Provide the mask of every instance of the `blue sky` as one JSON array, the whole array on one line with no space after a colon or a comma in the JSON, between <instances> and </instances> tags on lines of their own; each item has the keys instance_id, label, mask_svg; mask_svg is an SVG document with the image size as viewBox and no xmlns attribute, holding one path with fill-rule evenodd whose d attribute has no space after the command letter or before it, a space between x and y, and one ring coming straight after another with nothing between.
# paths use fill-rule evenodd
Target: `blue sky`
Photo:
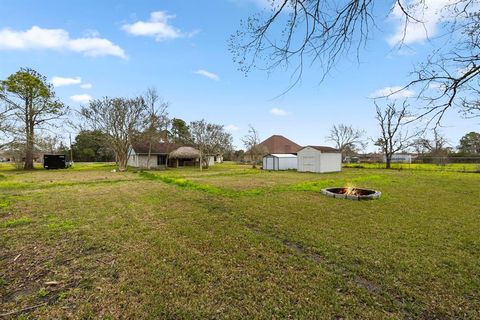
<instances>
[{"instance_id":1,"label":"blue sky","mask_svg":"<svg viewBox=\"0 0 480 320\"><path fill-rule=\"evenodd\" d=\"M0 78L4 78L22 67L32 67L57 84L56 91L60 98L75 109L90 98L99 98L103 96L133 96L141 93L148 87L155 86L163 98L170 103L169 115L189 121L201 119L223 124L233 133L235 145L241 147L240 138L247 133L249 123L258 129L263 139L273 134L281 134L302 145L315 144L331 144L324 139L333 124L346 123L367 131L368 137L375 137L378 133L371 96L380 90L405 84L414 63L423 60L432 46L418 30L412 29L408 40L411 48L400 52L393 47L398 23L393 17L387 17L388 8L378 7L379 29L374 31L366 48L361 54L359 64L354 53L341 59L329 76L319 84L320 69L308 69L301 83L284 95L278 97L291 83L291 72L279 70L269 75L262 71L254 71L246 77L232 61L227 42L231 34L238 29L240 20L262 9L268 0L148 1L47 1L2 0L0 16ZM465 120L452 111L445 117L443 132L454 147L465 132L479 130L479 120ZM435 33L435 18L428 29ZM370 142L369 150L375 149Z\"/></svg>"}]
</instances>

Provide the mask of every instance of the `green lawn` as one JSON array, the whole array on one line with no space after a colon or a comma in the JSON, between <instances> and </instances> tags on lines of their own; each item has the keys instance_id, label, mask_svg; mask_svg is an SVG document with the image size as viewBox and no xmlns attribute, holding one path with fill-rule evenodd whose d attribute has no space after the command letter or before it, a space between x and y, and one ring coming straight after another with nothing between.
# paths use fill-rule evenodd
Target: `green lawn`
<instances>
[{"instance_id":1,"label":"green lawn","mask_svg":"<svg viewBox=\"0 0 480 320\"><path fill-rule=\"evenodd\" d=\"M66 170L21 172L2 167L0 174L0 313L24 319L93 318L163 319L196 318L326 318L362 319L409 318L480 318L480 174L432 170L398 170L347 168L341 173L321 174L289 172L266 172L232 164L215 166L201 173L193 168L162 171L115 173L110 165L82 165ZM358 202L322 196L318 191L325 186L340 186L347 183L381 190L383 195L379 200Z\"/></svg>"}]
</instances>

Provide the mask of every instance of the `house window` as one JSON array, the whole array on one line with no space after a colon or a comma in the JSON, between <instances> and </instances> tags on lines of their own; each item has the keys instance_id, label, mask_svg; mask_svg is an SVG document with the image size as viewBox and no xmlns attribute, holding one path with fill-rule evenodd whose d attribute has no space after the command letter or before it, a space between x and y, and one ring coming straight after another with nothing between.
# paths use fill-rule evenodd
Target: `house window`
<instances>
[{"instance_id":1,"label":"house window","mask_svg":"<svg viewBox=\"0 0 480 320\"><path fill-rule=\"evenodd\" d=\"M157 158L157 165L166 165L167 161L167 155L158 155Z\"/></svg>"}]
</instances>

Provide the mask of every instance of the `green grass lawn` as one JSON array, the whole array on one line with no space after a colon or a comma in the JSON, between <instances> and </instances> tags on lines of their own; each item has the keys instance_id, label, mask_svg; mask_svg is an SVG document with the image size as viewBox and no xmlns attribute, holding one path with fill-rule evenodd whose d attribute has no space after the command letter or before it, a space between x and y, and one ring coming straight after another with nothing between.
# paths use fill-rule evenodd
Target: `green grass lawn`
<instances>
[{"instance_id":1,"label":"green grass lawn","mask_svg":"<svg viewBox=\"0 0 480 320\"><path fill-rule=\"evenodd\" d=\"M2 168L0 175L0 314L23 319L94 318L162 319L199 318L284 318L405 319L480 318L480 174L432 170L367 170L360 168L345 168L342 173L322 174L287 172L266 172L232 164L218 165L202 172L192 168L161 171L115 173L109 164L79 165L75 169L25 172ZM383 195L379 200L358 202L321 196L319 190L327 186L340 186L347 183L381 190Z\"/></svg>"}]
</instances>

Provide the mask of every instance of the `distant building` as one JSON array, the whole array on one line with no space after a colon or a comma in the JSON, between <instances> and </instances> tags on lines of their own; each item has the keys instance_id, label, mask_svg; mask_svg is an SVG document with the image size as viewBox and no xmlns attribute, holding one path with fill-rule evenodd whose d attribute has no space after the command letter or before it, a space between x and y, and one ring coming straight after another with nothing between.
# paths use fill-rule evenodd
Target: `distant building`
<instances>
[{"instance_id":1,"label":"distant building","mask_svg":"<svg viewBox=\"0 0 480 320\"><path fill-rule=\"evenodd\" d=\"M174 143L162 142L150 143L135 143L130 146L129 153L128 165L133 167L142 168L149 168L156 169L169 167L188 166L199 166L200 161L200 151L191 146L186 146ZM213 166L214 164L223 162L223 155L207 155L203 155L203 161L209 166Z\"/></svg>"},{"instance_id":2,"label":"distant building","mask_svg":"<svg viewBox=\"0 0 480 320\"><path fill-rule=\"evenodd\" d=\"M412 163L412 155L408 154L394 154L391 159L391 163L408 163L408 164ZM386 162L386 158L384 155L383 160L383 162Z\"/></svg>"}]
</instances>

